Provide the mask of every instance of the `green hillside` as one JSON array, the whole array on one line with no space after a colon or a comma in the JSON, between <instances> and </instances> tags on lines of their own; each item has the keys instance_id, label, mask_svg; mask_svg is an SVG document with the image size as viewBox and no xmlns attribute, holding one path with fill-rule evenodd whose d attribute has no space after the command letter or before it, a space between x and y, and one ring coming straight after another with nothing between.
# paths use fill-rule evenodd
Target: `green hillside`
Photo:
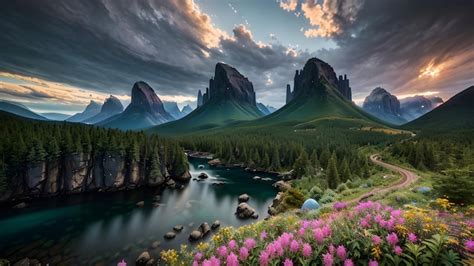
<instances>
[{"instance_id":1,"label":"green hillside","mask_svg":"<svg viewBox=\"0 0 474 266\"><path fill-rule=\"evenodd\" d=\"M232 101L211 101L195 110L185 117L181 119L164 124L150 129L150 132L156 132L163 135L176 134L192 134L200 131L207 130L243 121L246 121L258 118L263 115L254 107Z\"/></svg>"},{"instance_id":2,"label":"green hillside","mask_svg":"<svg viewBox=\"0 0 474 266\"><path fill-rule=\"evenodd\" d=\"M474 128L474 86L472 86L457 94L435 109L413 121L409 122L401 127L405 129L411 129L437 131L444 131L465 130Z\"/></svg>"}]
</instances>

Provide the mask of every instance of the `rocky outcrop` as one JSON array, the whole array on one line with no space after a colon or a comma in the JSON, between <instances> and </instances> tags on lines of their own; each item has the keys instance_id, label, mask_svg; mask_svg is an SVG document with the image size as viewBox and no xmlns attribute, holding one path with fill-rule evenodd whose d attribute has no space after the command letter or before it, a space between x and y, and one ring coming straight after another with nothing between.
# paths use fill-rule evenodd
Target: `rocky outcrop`
<instances>
[{"instance_id":1,"label":"rocky outcrop","mask_svg":"<svg viewBox=\"0 0 474 266\"><path fill-rule=\"evenodd\" d=\"M376 87L365 99L362 108L366 111L378 118L384 121L397 125L403 124L407 121L402 117L400 107L400 103L396 96L393 95L381 87Z\"/></svg>"},{"instance_id":2,"label":"rocky outcrop","mask_svg":"<svg viewBox=\"0 0 474 266\"><path fill-rule=\"evenodd\" d=\"M256 213L255 209L251 207L248 203L244 202L243 202L238 205L235 215L239 218L241 219L245 219L252 218L256 219L258 218L258 214Z\"/></svg>"},{"instance_id":3,"label":"rocky outcrop","mask_svg":"<svg viewBox=\"0 0 474 266\"><path fill-rule=\"evenodd\" d=\"M292 99L293 97L291 89L290 84L287 84L286 89L286 103L289 103Z\"/></svg>"},{"instance_id":4,"label":"rocky outcrop","mask_svg":"<svg viewBox=\"0 0 474 266\"><path fill-rule=\"evenodd\" d=\"M91 124L95 124L107 119L122 112L124 108L122 104L119 99L112 95L110 95L110 97L105 100L104 104L103 104L99 113L92 117L82 121L84 123Z\"/></svg>"},{"instance_id":5,"label":"rocky outcrop","mask_svg":"<svg viewBox=\"0 0 474 266\"><path fill-rule=\"evenodd\" d=\"M79 113L77 113L66 120L66 121L71 122L81 122L90 118L96 115L100 112L102 105L94 101L90 101L90 102L86 107L83 112Z\"/></svg>"},{"instance_id":6,"label":"rocky outcrop","mask_svg":"<svg viewBox=\"0 0 474 266\"><path fill-rule=\"evenodd\" d=\"M64 156L60 158L53 158L29 164L25 167L23 180L12 183L11 190L11 195L5 200L18 198L51 196L59 194L71 194L92 191L113 191L144 186L156 186L163 185L166 181L174 179L182 181L188 181L191 177L187 170L178 177L170 176L166 167L161 170L161 174L152 177L148 168L149 164L142 161L133 161L118 153L112 152L92 153L75 153Z\"/></svg>"},{"instance_id":7,"label":"rocky outcrop","mask_svg":"<svg viewBox=\"0 0 474 266\"><path fill-rule=\"evenodd\" d=\"M324 90L321 84L326 83L339 91L347 100L352 101L352 92L346 75L337 77L332 67L327 63L317 58L311 58L306 63L303 69L295 72L294 81L294 88L292 93L290 89L287 85L287 100L288 102L297 97L307 97L316 94L322 94Z\"/></svg>"},{"instance_id":8,"label":"rocky outcrop","mask_svg":"<svg viewBox=\"0 0 474 266\"><path fill-rule=\"evenodd\" d=\"M203 104L203 96L201 90L198 91L197 102L197 108L201 107Z\"/></svg>"}]
</instances>

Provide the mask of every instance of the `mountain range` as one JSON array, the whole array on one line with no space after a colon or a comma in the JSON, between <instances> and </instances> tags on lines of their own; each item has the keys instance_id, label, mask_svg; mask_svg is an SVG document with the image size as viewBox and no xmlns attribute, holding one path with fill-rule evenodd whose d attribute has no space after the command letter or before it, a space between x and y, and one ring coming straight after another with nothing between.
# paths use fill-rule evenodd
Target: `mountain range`
<instances>
[{"instance_id":1,"label":"mountain range","mask_svg":"<svg viewBox=\"0 0 474 266\"><path fill-rule=\"evenodd\" d=\"M401 125L413 120L427 113L443 103L442 99L438 97L427 98L423 96L417 96L405 98L400 100L382 87L376 87L365 99L362 108L369 113L384 121L394 125Z\"/></svg>"},{"instance_id":2,"label":"mountain range","mask_svg":"<svg viewBox=\"0 0 474 266\"><path fill-rule=\"evenodd\" d=\"M88 124L96 124L105 120L111 117L120 113L124 110L123 106L119 99L112 95L110 95L104 102L99 112L95 115L80 122L82 122Z\"/></svg>"},{"instance_id":3,"label":"mountain range","mask_svg":"<svg viewBox=\"0 0 474 266\"><path fill-rule=\"evenodd\" d=\"M81 122L90 118L98 114L101 110L102 105L96 102L91 100L89 104L86 107L83 112L77 113L66 120L66 121L71 122Z\"/></svg>"}]
</instances>

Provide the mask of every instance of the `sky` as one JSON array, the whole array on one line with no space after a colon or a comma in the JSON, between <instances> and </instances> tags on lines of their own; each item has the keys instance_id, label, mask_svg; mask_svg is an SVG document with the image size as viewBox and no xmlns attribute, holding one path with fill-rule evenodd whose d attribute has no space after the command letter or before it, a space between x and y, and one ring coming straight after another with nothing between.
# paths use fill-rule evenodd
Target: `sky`
<instances>
[{"instance_id":1,"label":"sky","mask_svg":"<svg viewBox=\"0 0 474 266\"><path fill-rule=\"evenodd\" d=\"M48 0L2 1L0 12L0 99L20 102L38 112L51 112L74 113L82 110L91 100L102 101L111 94L117 96L125 105L129 103L133 83L142 80L150 84L163 100L176 101L181 106L188 104L195 106L197 91L207 87L217 62L223 62L234 66L253 83L259 102L277 107L284 105L286 84L293 85L294 70L301 69L309 58L317 57L331 64L337 74L347 74L352 88L354 101L360 105L374 87L382 87L401 98L416 95L434 95L446 99L474 84L474 0L445 1L441 0L260 0L73 0L64 1Z\"/></svg>"}]
</instances>

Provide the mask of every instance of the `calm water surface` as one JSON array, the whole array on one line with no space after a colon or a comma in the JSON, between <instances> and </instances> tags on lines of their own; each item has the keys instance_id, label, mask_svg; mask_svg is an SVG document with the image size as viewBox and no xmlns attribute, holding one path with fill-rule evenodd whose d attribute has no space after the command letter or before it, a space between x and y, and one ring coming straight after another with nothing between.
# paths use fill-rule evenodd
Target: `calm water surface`
<instances>
[{"instance_id":1,"label":"calm water surface","mask_svg":"<svg viewBox=\"0 0 474 266\"><path fill-rule=\"evenodd\" d=\"M260 219L266 217L267 209L276 193L271 185L276 178L265 174L257 174L262 177L272 177L273 181L253 180L255 174L246 172L241 169L230 169L209 167L204 159L190 159L190 170L193 177L197 177L199 173L204 172L210 176L204 182L190 181L183 190L160 189L144 189L106 193L93 193L82 195L75 195L38 200L28 203L28 207L22 210L4 209L0 211L0 258L8 258L13 262L24 257L37 258L43 263L88 264L116 265L123 257L131 266L138 254L145 250L149 250L156 257L162 249L175 248L189 243L187 239L190 232L204 222L211 223L219 219L222 226L230 225L237 226L253 222L256 220L240 220L235 217L234 213L238 204L237 197L244 192L251 196L249 204L257 210ZM185 229L169 242L162 237L177 224L183 225ZM153 207L153 197L161 194L161 206ZM151 244L156 241L161 242L159 249L152 249ZM136 202L144 200L146 205L141 208L137 207ZM223 186L212 185L216 182L226 182ZM204 165L206 169L198 169L198 165Z\"/></svg>"}]
</instances>

